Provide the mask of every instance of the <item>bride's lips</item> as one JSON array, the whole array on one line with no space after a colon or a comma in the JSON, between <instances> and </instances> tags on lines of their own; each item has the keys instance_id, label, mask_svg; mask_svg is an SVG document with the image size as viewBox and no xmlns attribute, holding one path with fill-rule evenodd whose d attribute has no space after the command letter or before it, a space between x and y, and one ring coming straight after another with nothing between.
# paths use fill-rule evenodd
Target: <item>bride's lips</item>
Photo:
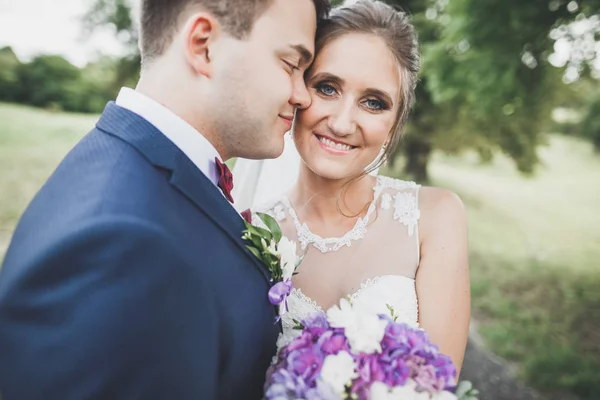
<instances>
[{"instance_id":1,"label":"bride's lips","mask_svg":"<svg viewBox=\"0 0 600 400\"><path fill-rule=\"evenodd\" d=\"M313 135L322 149L327 152L334 155L345 155L349 153L357 147L331 138L326 136L315 133Z\"/></svg>"},{"instance_id":2,"label":"bride's lips","mask_svg":"<svg viewBox=\"0 0 600 400\"><path fill-rule=\"evenodd\" d=\"M288 129L291 129L293 121L294 116L292 115L282 115L280 114L279 116L282 120L288 127Z\"/></svg>"}]
</instances>

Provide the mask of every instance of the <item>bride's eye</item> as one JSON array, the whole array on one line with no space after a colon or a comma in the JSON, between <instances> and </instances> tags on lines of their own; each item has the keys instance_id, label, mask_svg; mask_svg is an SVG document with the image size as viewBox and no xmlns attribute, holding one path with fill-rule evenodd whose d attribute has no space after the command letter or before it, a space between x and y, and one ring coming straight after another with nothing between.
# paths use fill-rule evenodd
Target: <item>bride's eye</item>
<instances>
[{"instance_id":1,"label":"bride's eye","mask_svg":"<svg viewBox=\"0 0 600 400\"><path fill-rule=\"evenodd\" d=\"M332 86L330 84L324 83L320 83L316 85L315 84L315 89L320 93L326 96L332 96L336 94L336 89Z\"/></svg>"},{"instance_id":2,"label":"bride's eye","mask_svg":"<svg viewBox=\"0 0 600 400\"><path fill-rule=\"evenodd\" d=\"M389 106L385 103L377 99L368 99L363 102L369 109L376 111L380 111L389 109Z\"/></svg>"}]
</instances>

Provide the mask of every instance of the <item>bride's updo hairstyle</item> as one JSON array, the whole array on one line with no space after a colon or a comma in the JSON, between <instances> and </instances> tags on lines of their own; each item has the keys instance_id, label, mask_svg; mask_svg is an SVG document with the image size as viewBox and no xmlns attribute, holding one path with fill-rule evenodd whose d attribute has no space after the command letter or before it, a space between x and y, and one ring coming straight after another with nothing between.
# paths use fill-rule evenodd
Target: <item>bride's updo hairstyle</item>
<instances>
[{"instance_id":1,"label":"bride's updo hairstyle","mask_svg":"<svg viewBox=\"0 0 600 400\"><path fill-rule=\"evenodd\" d=\"M400 106L390 133L385 150L376 163L371 165L365 173L357 178L358 179L380 167L394 151L401 137L409 115L415 101L415 89L420 68L420 57L416 33L407 13L378 0L360 0L355 3L333 9L328 18L322 21L318 27L316 35L316 54L329 43L345 34L358 33L375 35L383 40L396 59L400 70L401 89L399 102ZM361 57L358 53L355 57Z\"/></svg>"}]
</instances>

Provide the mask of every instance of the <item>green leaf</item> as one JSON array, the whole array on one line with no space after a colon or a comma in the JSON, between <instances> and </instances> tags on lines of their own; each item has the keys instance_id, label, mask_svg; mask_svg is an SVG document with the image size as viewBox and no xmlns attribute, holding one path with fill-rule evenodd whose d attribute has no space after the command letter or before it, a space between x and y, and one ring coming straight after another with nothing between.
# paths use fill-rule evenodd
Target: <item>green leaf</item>
<instances>
[{"instance_id":1,"label":"green leaf","mask_svg":"<svg viewBox=\"0 0 600 400\"><path fill-rule=\"evenodd\" d=\"M280 241L282 237L282 233L280 228L278 224L275 219L270 216L270 215L262 213L256 213L259 217L268 228L272 234L275 241L278 242Z\"/></svg>"},{"instance_id":2,"label":"green leaf","mask_svg":"<svg viewBox=\"0 0 600 400\"><path fill-rule=\"evenodd\" d=\"M459 400L478 400L479 391L472 387L472 383L468 381L461 381L458 385L456 389L455 394Z\"/></svg>"},{"instance_id":3,"label":"green leaf","mask_svg":"<svg viewBox=\"0 0 600 400\"><path fill-rule=\"evenodd\" d=\"M256 226L250 225L248 229L251 235L256 236L260 238L264 238L267 242L268 243L270 243L273 238L273 235L267 230Z\"/></svg>"},{"instance_id":4,"label":"green leaf","mask_svg":"<svg viewBox=\"0 0 600 400\"><path fill-rule=\"evenodd\" d=\"M294 324L293 329L299 330L303 330L305 328L303 324L299 321L295 319L293 319Z\"/></svg>"},{"instance_id":5,"label":"green leaf","mask_svg":"<svg viewBox=\"0 0 600 400\"><path fill-rule=\"evenodd\" d=\"M247 245L246 244L246 248L251 251L252 254L260 260L263 261L262 257L259 251L254 247Z\"/></svg>"}]
</instances>

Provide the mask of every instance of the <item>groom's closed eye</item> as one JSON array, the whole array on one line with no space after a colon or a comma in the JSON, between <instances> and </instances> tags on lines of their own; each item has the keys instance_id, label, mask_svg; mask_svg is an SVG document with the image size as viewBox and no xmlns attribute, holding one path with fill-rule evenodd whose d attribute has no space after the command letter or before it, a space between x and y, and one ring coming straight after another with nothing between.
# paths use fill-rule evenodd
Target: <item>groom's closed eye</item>
<instances>
[{"instance_id":1,"label":"groom's closed eye","mask_svg":"<svg viewBox=\"0 0 600 400\"><path fill-rule=\"evenodd\" d=\"M292 53L299 57L298 68L306 68L312 63L313 59L313 54L306 46L299 44L295 45L290 45L290 49Z\"/></svg>"}]
</instances>

